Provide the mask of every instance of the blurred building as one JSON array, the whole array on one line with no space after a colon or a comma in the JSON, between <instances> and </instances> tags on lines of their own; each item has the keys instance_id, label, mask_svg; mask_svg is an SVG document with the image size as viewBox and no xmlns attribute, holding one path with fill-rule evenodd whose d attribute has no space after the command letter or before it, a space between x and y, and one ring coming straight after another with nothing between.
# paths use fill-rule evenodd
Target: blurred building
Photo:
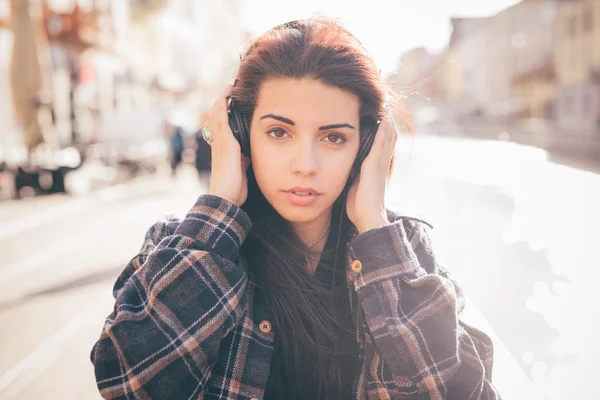
<instances>
[{"instance_id":1,"label":"blurred building","mask_svg":"<svg viewBox=\"0 0 600 400\"><path fill-rule=\"evenodd\" d=\"M115 85L116 77L123 74L126 68L122 55L126 47L128 23L128 3L117 0L92 1L88 0L45 0L44 5L44 21L53 58L55 90L54 99L55 123L63 144L86 143L95 140L95 115L111 110L114 106Z\"/></svg>"},{"instance_id":2,"label":"blurred building","mask_svg":"<svg viewBox=\"0 0 600 400\"><path fill-rule=\"evenodd\" d=\"M509 64L505 67L508 72L512 116L516 124L516 128L525 131L542 131L550 135L554 126L556 84L555 79L554 56L556 45L555 25L557 2L553 0L526 0L502 12L498 17L508 18L504 25L512 23L512 28L508 30L509 38L507 53ZM501 103L505 101L504 95L496 97ZM498 65L494 62L490 65Z\"/></svg>"},{"instance_id":3,"label":"blurred building","mask_svg":"<svg viewBox=\"0 0 600 400\"><path fill-rule=\"evenodd\" d=\"M441 83L443 98L447 104L455 104L460 99L462 86L461 65L461 60L456 48L450 47L443 52L443 61Z\"/></svg>"},{"instance_id":4,"label":"blurred building","mask_svg":"<svg viewBox=\"0 0 600 400\"><path fill-rule=\"evenodd\" d=\"M417 49L407 52L403 59L411 60L416 54L427 63L412 62L414 69L406 68L407 62L401 62L402 67L397 70L397 81L427 82L430 101L440 107L439 117L442 123L461 125L465 133L496 137L504 132L541 132L550 137L555 127L558 79L555 60L562 57L557 55L558 43L556 24L559 0L523 0L490 17L470 18L455 17L451 19L452 31L448 46L441 54L421 56L427 50Z\"/></svg>"},{"instance_id":5,"label":"blurred building","mask_svg":"<svg viewBox=\"0 0 600 400\"><path fill-rule=\"evenodd\" d=\"M47 104L52 100L48 98L52 91L52 62L46 37L39 3L30 3L26 1L3 0L0 7L0 82L4 83L0 88L0 105L3 110L0 125L0 163L5 162L17 153L21 153L20 157L8 161L19 161L27 158L28 151L44 142L56 144L55 133L43 128L42 118L49 119L51 114ZM17 146L24 147L23 152L15 151ZM16 129L18 123L20 130Z\"/></svg>"},{"instance_id":6,"label":"blurred building","mask_svg":"<svg viewBox=\"0 0 600 400\"><path fill-rule=\"evenodd\" d=\"M143 106L152 101L151 90L156 88L163 98L168 98L167 106L171 106L187 95L197 107L204 108L231 78L238 63L243 34L239 24L237 0L127 0L23 0L42 8L41 26L45 30L52 59L52 97L54 121L61 145L92 140L94 135L94 118L120 108L127 109ZM10 96L10 78L9 69L12 49L11 14L11 0L0 0L0 110L0 130L7 132L16 130Z\"/></svg>"},{"instance_id":7,"label":"blurred building","mask_svg":"<svg viewBox=\"0 0 600 400\"><path fill-rule=\"evenodd\" d=\"M408 93L407 107L414 112L415 128L428 131L436 131L441 123L447 129L465 117L472 118L482 115L482 106L487 103L489 89L487 85L486 52L487 32L481 28L485 24L486 18L452 18L451 23L453 28L448 47L439 54L431 54L426 49L420 48L409 50L400 57L395 76L396 85Z\"/></svg>"},{"instance_id":8,"label":"blurred building","mask_svg":"<svg viewBox=\"0 0 600 400\"><path fill-rule=\"evenodd\" d=\"M410 50L401 55L398 61L398 72L396 80L396 83L399 87L404 88L409 91L416 90L420 90L424 85L424 81L428 80L428 73L430 73L434 63L435 55L431 53L423 47L419 47Z\"/></svg>"},{"instance_id":9,"label":"blurred building","mask_svg":"<svg viewBox=\"0 0 600 400\"><path fill-rule=\"evenodd\" d=\"M1 0L0 5L0 98L0 164L6 156L2 150L8 147L9 141L11 141L14 134L14 119L10 85L10 57L12 46L12 35L10 29L10 22L11 8L8 0Z\"/></svg>"},{"instance_id":10,"label":"blurred building","mask_svg":"<svg viewBox=\"0 0 600 400\"><path fill-rule=\"evenodd\" d=\"M455 71L461 86L456 88L457 100L454 110L458 117L478 117L485 113L485 109L490 97L489 77L490 73L488 65L491 38L487 29L488 20L484 18L455 18L451 20L453 30L449 45L451 52L454 56L454 62L458 62L458 67Z\"/></svg>"},{"instance_id":11,"label":"blurred building","mask_svg":"<svg viewBox=\"0 0 600 400\"><path fill-rule=\"evenodd\" d=\"M34 174L42 163L32 160L31 154L42 154L51 164L64 149L81 155L76 168L99 154L102 159L115 148L123 150L127 158L141 150L132 143L145 143L162 137L167 130L164 120L186 126L188 131L197 129L200 118L233 75L239 63L243 34L238 16L238 0L0 0L0 168L8 168L14 176L25 166ZM39 76L44 75L49 84L37 85L27 92L32 101L15 99L15 81L25 87L31 80L17 68L11 68L17 58ZM32 29L44 33L34 40L28 35L15 35L16 27L25 26L20 20L30 20ZM7 157L20 153L20 159L7 161ZM24 45L12 46L17 36ZM15 107L17 100L28 107ZM168 117L176 114L175 122ZM42 59L48 61L42 69ZM53 170L60 167L45 165ZM20 14L14 11L28 10Z\"/></svg>"},{"instance_id":12,"label":"blurred building","mask_svg":"<svg viewBox=\"0 0 600 400\"><path fill-rule=\"evenodd\" d=\"M207 0L203 1L191 0L166 1L164 6L154 13L143 13L134 8L132 12L127 59L130 77L136 81L150 85L165 94L170 94L164 107L173 107L177 104L182 107L198 111L209 107L215 97L232 78L233 73L239 62L239 48L243 35L239 22L238 9L238 0Z\"/></svg>"},{"instance_id":13,"label":"blurred building","mask_svg":"<svg viewBox=\"0 0 600 400\"><path fill-rule=\"evenodd\" d=\"M556 66L558 90L557 95L557 125L562 135L581 138L585 141L593 138L600 141L600 1L594 0L563 0L559 2L556 26L557 46L554 60Z\"/></svg>"},{"instance_id":14,"label":"blurred building","mask_svg":"<svg viewBox=\"0 0 600 400\"><path fill-rule=\"evenodd\" d=\"M555 42L554 27L556 0L525 0L490 17L482 19L461 19L454 21L454 30L458 31L455 39L449 46L458 48L462 64L463 100L470 106L462 109L463 114L471 112L495 121L510 122L528 116L551 117L542 111L551 109L552 99L547 96L548 75L547 70L553 68ZM543 75L538 75L537 71L543 71Z\"/></svg>"}]
</instances>

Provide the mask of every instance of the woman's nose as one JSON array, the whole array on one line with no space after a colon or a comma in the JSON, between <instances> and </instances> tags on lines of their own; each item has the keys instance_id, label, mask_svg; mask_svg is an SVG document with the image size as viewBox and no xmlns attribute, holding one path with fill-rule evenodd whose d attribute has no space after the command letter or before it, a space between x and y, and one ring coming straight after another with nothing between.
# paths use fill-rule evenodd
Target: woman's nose
<instances>
[{"instance_id":1,"label":"woman's nose","mask_svg":"<svg viewBox=\"0 0 600 400\"><path fill-rule=\"evenodd\" d=\"M318 157L315 144L312 140L304 139L298 141L293 150L293 154L291 158L291 171L295 174L313 175L318 169Z\"/></svg>"}]
</instances>

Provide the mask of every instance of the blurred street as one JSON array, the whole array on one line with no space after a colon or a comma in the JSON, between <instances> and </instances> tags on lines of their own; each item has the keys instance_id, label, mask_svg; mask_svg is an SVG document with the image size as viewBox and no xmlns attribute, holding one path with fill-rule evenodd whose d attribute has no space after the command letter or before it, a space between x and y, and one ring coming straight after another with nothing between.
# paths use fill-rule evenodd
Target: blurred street
<instances>
[{"instance_id":1,"label":"blurred street","mask_svg":"<svg viewBox=\"0 0 600 400\"><path fill-rule=\"evenodd\" d=\"M141 178L130 183L100 191L85 197L75 198L60 195L34 198L28 201L17 201L4 204L0 208L0 320L1 327L0 399L89 399L100 398L96 391L93 369L89 359L90 348L98 336L105 317L109 314L112 306L112 285L120 271L140 247L146 228L167 213L185 212L201 191L194 169L178 171L182 174L189 172L189 176L173 182L170 177Z\"/></svg>"},{"instance_id":2,"label":"blurred street","mask_svg":"<svg viewBox=\"0 0 600 400\"><path fill-rule=\"evenodd\" d=\"M600 0L530 0L353 2L312 0L282 4L269 0L0 0L0 357L0 399L99 399L89 353L113 304L112 287L121 270L136 253L149 226L166 215L184 215L209 183L199 179L197 171L210 171L211 149L200 134L213 104L226 85L234 81L244 54L257 36L282 22L321 15L337 19L364 44L389 88L399 95L416 134L400 137L389 194L389 207L432 222L436 252L462 285L469 301L462 318L490 335L495 344L494 381L504 400L600 400L600 386L594 383L600 367L596 301L592 300L600 274L600 45Z\"/></svg>"},{"instance_id":3,"label":"blurred street","mask_svg":"<svg viewBox=\"0 0 600 400\"><path fill-rule=\"evenodd\" d=\"M462 283L470 301L465 318L491 335L496 344L495 380L505 399L599 399L600 389L594 383L594 366L600 355L596 323L582 317L598 315L590 298L600 274L598 269L600 228L600 175L547 162L543 151L510 143L477 141L418 135L401 138L389 199L391 207L421 216L434 223L434 242L443 261ZM98 399L89 353L112 306L112 286L121 269L138 250L147 227L166 214L182 215L205 190L192 165L184 165L174 180L165 174L138 178L132 181L75 198L60 194L4 203L0 208L0 399Z\"/></svg>"}]
</instances>

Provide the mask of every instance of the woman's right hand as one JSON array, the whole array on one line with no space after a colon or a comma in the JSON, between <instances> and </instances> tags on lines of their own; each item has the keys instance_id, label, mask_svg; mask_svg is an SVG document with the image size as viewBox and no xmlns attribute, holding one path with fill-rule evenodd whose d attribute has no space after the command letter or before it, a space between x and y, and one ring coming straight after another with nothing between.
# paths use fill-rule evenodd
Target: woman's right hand
<instances>
[{"instance_id":1,"label":"woman's right hand","mask_svg":"<svg viewBox=\"0 0 600 400\"><path fill-rule=\"evenodd\" d=\"M248 191L247 176L246 172L251 160L246 157L242 156L241 151L240 144L234 136L229 125L228 116L228 103L227 98L230 94L232 89L232 85L227 85L222 95L217 99L210 112L208 122L212 128L212 132L215 138L211 146L212 161L210 182L208 194L214 195L225 199L241 207L246 202Z\"/></svg>"}]
</instances>

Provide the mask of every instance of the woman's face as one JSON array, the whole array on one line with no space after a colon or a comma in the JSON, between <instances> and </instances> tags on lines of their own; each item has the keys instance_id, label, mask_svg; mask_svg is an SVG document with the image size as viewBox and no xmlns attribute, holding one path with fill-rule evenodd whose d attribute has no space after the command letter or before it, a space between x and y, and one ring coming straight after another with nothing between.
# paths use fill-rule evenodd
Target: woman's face
<instances>
[{"instance_id":1,"label":"woman's face","mask_svg":"<svg viewBox=\"0 0 600 400\"><path fill-rule=\"evenodd\" d=\"M359 100L353 94L312 79L295 79L283 78L265 81L260 88L258 101L252 119L250 139L252 164L258 185L266 198L279 214L292 223L307 223L327 214L342 191L348 178L359 147Z\"/></svg>"}]
</instances>

